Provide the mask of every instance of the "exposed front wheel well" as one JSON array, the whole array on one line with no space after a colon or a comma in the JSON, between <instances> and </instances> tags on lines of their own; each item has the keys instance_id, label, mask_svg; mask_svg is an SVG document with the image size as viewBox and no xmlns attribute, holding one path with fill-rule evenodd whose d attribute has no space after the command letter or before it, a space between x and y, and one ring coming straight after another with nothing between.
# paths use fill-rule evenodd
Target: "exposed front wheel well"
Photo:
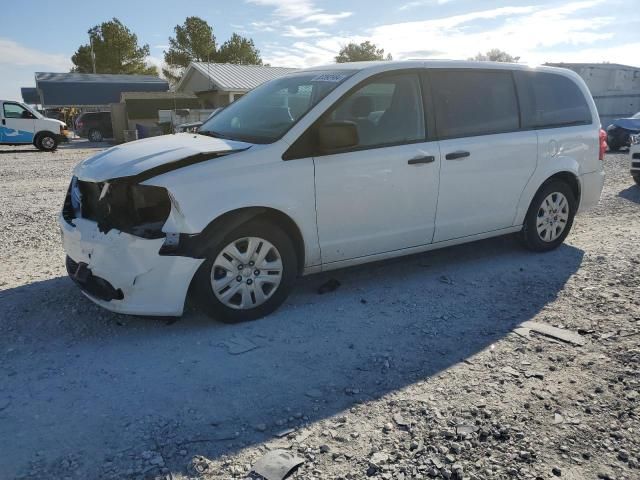
<instances>
[{"instance_id":1,"label":"exposed front wheel well","mask_svg":"<svg viewBox=\"0 0 640 480\"><path fill-rule=\"evenodd\" d=\"M248 222L260 219L266 221L275 225L284 231L289 237L294 246L297 259L299 274L303 272L305 261L305 249L304 240L300 230L294 220L286 214L279 210L267 207L246 207L227 212L214 220L207 226L199 236L209 245L217 243L217 237L222 236Z\"/></svg>"}]
</instances>

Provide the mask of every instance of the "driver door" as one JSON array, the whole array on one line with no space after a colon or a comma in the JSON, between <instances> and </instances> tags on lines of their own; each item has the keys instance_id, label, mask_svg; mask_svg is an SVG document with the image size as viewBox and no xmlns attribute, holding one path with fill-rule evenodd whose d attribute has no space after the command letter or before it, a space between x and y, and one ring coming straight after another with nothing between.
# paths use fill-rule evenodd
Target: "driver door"
<instances>
[{"instance_id":1,"label":"driver door","mask_svg":"<svg viewBox=\"0 0 640 480\"><path fill-rule=\"evenodd\" d=\"M4 143L29 144L33 143L35 131L35 119L32 113L21 105L16 103L8 102L3 102L3 113L1 133L2 141Z\"/></svg>"},{"instance_id":2,"label":"driver door","mask_svg":"<svg viewBox=\"0 0 640 480\"><path fill-rule=\"evenodd\" d=\"M368 80L345 95L325 117L324 122L345 122L356 123L359 143L347 151L314 157L316 190L317 226L323 264L327 264L429 244L433 239L440 167L440 155L438 143L428 132L422 93L425 80L417 70L384 74Z\"/></svg>"}]
</instances>

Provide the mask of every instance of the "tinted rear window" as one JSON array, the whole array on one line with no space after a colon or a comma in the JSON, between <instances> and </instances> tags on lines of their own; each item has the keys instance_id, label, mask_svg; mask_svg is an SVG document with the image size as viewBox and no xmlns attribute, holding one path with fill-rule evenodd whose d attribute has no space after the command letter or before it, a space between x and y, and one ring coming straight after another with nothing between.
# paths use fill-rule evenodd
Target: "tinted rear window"
<instances>
[{"instance_id":1,"label":"tinted rear window","mask_svg":"<svg viewBox=\"0 0 640 480\"><path fill-rule=\"evenodd\" d=\"M523 72L519 71L515 73L522 112L524 128L547 128L571 125L592 124L592 119L590 109L584 96L578 86L570 79L561 75L539 72Z\"/></svg>"},{"instance_id":2,"label":"tinted rear window","mask_svg":"<svg viewBox=\"0 0 640 480\"><path fill-rule=\"evenodd\" d=\"M430 73L436 113L436 122L439 138L449 138L492 134L513 131L519 128L519 113L513 78L510 71L456 70L432 70Z\"/></svg>"}]
</instances>

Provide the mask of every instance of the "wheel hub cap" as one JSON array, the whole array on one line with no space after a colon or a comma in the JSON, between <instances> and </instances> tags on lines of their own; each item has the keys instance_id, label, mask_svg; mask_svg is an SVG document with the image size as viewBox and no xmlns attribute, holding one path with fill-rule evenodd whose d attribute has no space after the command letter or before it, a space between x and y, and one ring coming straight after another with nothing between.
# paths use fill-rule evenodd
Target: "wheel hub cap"
<instances>
[{"instance_id":1,"label":"wheel hub cap","mask_svg":"<svg viewBox=\"0 0 640 480\"><path fill-rule=\"evenodd\" d=\"M227 307L242 310L255 308L265 303L278 290L282 277L283 268L281 255L275 246L266 240L258 237L243 237L232 242L222 249L214 261L211 271L211 284L213 292L217 299Z\"/></svg>"},{"instance_id":2,"label":"wheel hub cap","mask_svg":"<svg viewBox=\"0 0 640 480\"><path fill-rule=\"evenodd\" d=\"M537 218L537 231L540 239L546 242L552 242L562 235L566 228L569 217L569 204L565 196L559 192L554 192L547 196L543 201L539 208Z\"/></svg>"}]
</instances>

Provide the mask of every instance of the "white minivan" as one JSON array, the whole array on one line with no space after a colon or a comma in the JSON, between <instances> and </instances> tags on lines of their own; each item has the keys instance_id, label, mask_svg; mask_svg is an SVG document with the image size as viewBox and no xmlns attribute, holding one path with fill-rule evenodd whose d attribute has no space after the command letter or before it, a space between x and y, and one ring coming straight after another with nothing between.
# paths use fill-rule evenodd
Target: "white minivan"
<instances>
[{"instance_id":1,"label":"white minivan","mask_svg":"<svg viewBox=\"0 0 640 480\"><path fill-rule=\"evenodd\" d=\"M54 119L47 118L35 110L23 103L5 100L0 100L0 145L25 145L32 144L41 151L54 151L60 142L67 140L67 127L64 122Z\"/></svg>"},{"instance_id":2,"label":"white minivan","mask_svg":"<svg viewBox=\"0 0 640 480\"><path fill-rule=\"evenodd\" d=\"M155 137L111 148L81 162L75 169L60 218L69 275L90 299L112 311L130 314L180 316L190 287L202 307L214 317L231 322L258 318L275 310L287 297L297 276L405 255L505 234L518 233L527 249L549 251L564 242L576 213L598 203L604 180L598 112L583 80L570 70L497 63L453 61L411 61L339 64L301 70L263 84L212 117L197 132Z\"/></svg>"}]
</instances>

